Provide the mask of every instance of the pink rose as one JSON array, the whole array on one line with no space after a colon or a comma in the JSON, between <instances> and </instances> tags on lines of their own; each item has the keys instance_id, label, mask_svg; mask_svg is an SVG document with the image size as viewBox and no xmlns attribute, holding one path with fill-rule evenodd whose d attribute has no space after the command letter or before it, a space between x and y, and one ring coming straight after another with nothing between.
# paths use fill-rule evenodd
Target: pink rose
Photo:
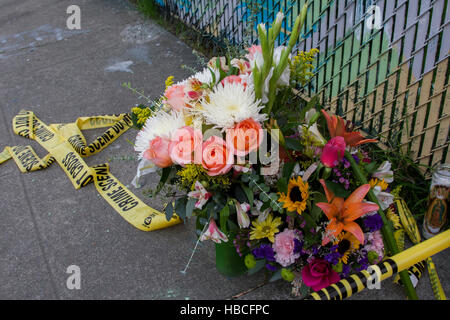
<instances>
[{"instance_id":1,"label":"pink rose","mask_svg":"<svg viewBox=\"0 0 450 320\"><path fill-rule=\"evenodd\" d=\"M164 94L167 99L167 103L176 111L181 111L186 105L186 100L185 89L183 85L174 85L167 88Z\"/></svg>"},{"instance_id":2,"label":"pink rose","mask_svg":"<svg viewBox=\"0 0 450 320\"><path fill-rule=\"evenodd\" d=\"M328 143L324 146L321 157L321 161L326 167L333 168L343 159L345 151L346 146L344 138L340 136L337 136L328 141Z\"/></svg>"},{"instance_id":3,"label":"pink rose","mask_svg":"<svg viewBox=\"0 0 450 320\"><path fill-rule=\"evenodd\" d=\"M233 165L234 156L232 152L228 148L226 142L221 138L216 136L212 136L202 144L202 164L204 168L208 171L208 175L213 176L221 175L225 174L230 171Z\"/></svg>"},{"instance_id":4,"label":"pink rose","mask_svg":"<svg viewBox=\"0 0 450 320\"><path fill-rule=\"evenodd\" d=\"M305 284L310 287L316 292L331 285L332 284L337 283L340 279L338 273L331 269L331 264L327 261L320 258L315 258L309 265L305 266L302 270L302 279Z\"/></svg>"},{"instance_id":5,"label":"pink rose","mask_svg":"<svg viewBox=\"0 0 450 320\"><path fill-rule=\"evenodd\" d=\"M232 128L227 130L226 138L227 142L232 149L235 155L244 156L253 151L256 151L259 147L262 141L263 137L263 131L261 125L256 121L251 118L244 120L237 124Z\"/></svg>"},{"instance_id":6,"label":"pink rose","mask_svg":"<svg viewBox=\"0 0 450 320\"><path fill-rule=\"evenodd\" d=\"M278 233L275 237L275 241L273 245L273 249L275 253L275 258L278 263L284 267L290 266L294 261L300 257L300 253L294 253L295 244L294 239L298 239L298 237L294 231L295 230L290 230L286 228L283 232Z\"/></svg>"},{"instance_id":7,"label":"pink rose","mask_svg":"<svg viewBox=\"0 0 450 320\"><path fill-rule=\"evenodd\" d=\"M193 128L189 126L186 126L181 128L174 132L170 148L170 156L173 162L183 166L192 163L200 164L202 155L201 153L202 139L202 132Z\"/></svg>"},{"instance_id":8,"label":"pink rose","mask_svg":"<svg viewBox=\"0 0 450 320\"><path fill-rule=\"evenodd\" d=\"M157 137L151 140L149 144L149 148L143 153L143 157L153 162L157 166L161 168L167 167L173 164L172 160L170 156L170 140L166 138L161 137Z\"/></svg>"}]
</instances>

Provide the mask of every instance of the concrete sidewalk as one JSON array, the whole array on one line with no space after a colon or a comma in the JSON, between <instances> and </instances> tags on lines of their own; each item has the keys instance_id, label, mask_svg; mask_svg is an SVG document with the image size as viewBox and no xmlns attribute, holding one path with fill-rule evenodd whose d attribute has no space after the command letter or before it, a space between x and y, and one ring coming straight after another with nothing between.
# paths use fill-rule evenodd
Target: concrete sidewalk
<instances>
[{"instance_id":1,"label":"concrete sidewalk","mask_svg":"<svg viewBox=\"0 0 450 320\"><path fill-rule=\"evenodd\" d=\"M181 273L189 259L196 241L193 221L166 229L147 233L136 229L117 214L98 194L92 184L76 191L58 164L37 172L21 174L12 160L0 166L0 193L2 197L0 220L0 299L229 299L234 295L254 287L263 281L263 274L230 279L220 275L215 268L214 246L208 242L200 245L186 274ZM12 118L22 109L32 110L45 124L73 122L77 117L128 112L133 105L140 102L132 92L122 87L122 83L128 82L151 97L157 97L164 88L164 81L168 75L174 75L177 81L189 76L189 72L180 66L184 64L194 66L196 60L188 46L150 20L146 19L125 1L115 0L24 0L19 3L14 0L0 0L0 147L31 144L41 158L47 153L36 142L14 135L11 125ZM131 159L135 154L127 140L134 141L136 131L130 130L100 154L85 159L89 166L109 162L113 174L124 184L129 184L135 174L137 162ZM240 299L290 299L290 284L279 280L245 295ZM386 280L381 289L356 295L353 299L405 299L402 289ZM449 256L448 251L438 255L435 262L446 293L450 296L450 273L448 267ZM66 8L75 3L81 8L81 30L68 30L66 26ZM65 284L69 275L66 271L70 265L79 266L81 271L81 290L69 290ZM418 294L423 299L433 299L427 273L419 283ZM150 206L161 209L161 202L144 197L141 190L130 189ZM103 130L85 131L86 138L91 141ZM148 179L152 186L159 180L157 176Z\"/></svg>"}]
</instances>

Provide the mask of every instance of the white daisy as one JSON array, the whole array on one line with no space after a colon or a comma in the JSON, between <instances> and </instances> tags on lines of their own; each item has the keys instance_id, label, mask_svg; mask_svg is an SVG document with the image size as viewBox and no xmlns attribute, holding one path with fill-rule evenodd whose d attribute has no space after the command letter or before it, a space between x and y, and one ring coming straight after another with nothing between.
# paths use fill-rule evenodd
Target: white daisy
<instances>
[{"instance_id":1,"label":"white daisy","mask_svg":"<svg viewBox=\"0 0 450 320\"><path fill-rule=\"evenodd\" d=\"M141 131L137 135L135 145L135 151L139 152L139 158L142 159L143 157L143 153L149 148L149 144L154 138L159 137L166 138L170 139L175 131L185 125L184 117L182 113L178 112L173 112L169 113L162 110L159 110L149 117Z\"/></svg>"},{"instance_id":2,"label":"white daisy","mask_svg":"<svg viewBox=\"0 0 450 320\"><path fill-rule=\"evenodd\" d=\"M259 100L255 102L255 96L254 91L249 88L245 89L245 87L238 83L225 83L225 86L219 85L217 86L211 94L210 92L208 99L202 99L201 104L201 108L199 112L204 118L207 123L213 125L217 128L227 129L233 127L235 123L238 123L249 118L253 118L255 121L262 122L267 119L267 115L259 113L263 106L261 105Z\"/></svg>"}]
</instances>

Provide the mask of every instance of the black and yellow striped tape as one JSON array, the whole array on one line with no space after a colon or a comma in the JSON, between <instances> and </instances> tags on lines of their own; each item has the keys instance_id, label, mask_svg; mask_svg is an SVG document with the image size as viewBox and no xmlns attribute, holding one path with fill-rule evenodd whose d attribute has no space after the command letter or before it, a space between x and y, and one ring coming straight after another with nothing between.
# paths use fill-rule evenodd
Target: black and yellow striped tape
<instances>
[{"instance_id":1,"label":"black and yellow striped tape","mask_svg":"<svg viewBox=\"0 0 450 320\"><path fill-rule=\"evenodd\" d=\"M370 266L368 270L364 270L345 279L341 280L337 283L313 293L306 298L306 300L339 300L347 298L358 292L362 291L377 282L380 283L384 280L395 275L399 272L407 269L420 262L421 269L423 266L422 262L431 256L450 247L450 229L436 236L412 247L394 256L383 261L376 265Z\"/></svg>"}]
</instances>

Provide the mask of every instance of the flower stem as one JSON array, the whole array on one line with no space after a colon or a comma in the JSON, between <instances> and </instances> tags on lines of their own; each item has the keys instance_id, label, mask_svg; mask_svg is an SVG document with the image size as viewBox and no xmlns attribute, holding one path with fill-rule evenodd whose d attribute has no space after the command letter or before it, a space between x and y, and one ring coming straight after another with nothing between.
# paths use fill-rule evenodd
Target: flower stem
<instances>
[{"instance_id":1,"label":"flower stem","mask_svg":"<svg viewBox=\"0 0 450 320\"><path fill-rule=\"evenodd\" d=\"M377 198L372 189L368 193L368 198L379 206L378 212L382 219L383 223L382 232L385 243L391 255L394 255L400 252L397 246L397 244L393 235L394 233L383 211ZM418 300L417 294L409 276L407 270L402 270L399 274L409 299L414 300ZM363 184L368 184L367 180L351 154L347 150L345 153L345 157L350 163L352 167L353 172L358 180Z\"/></svg>"}]
</instances>

